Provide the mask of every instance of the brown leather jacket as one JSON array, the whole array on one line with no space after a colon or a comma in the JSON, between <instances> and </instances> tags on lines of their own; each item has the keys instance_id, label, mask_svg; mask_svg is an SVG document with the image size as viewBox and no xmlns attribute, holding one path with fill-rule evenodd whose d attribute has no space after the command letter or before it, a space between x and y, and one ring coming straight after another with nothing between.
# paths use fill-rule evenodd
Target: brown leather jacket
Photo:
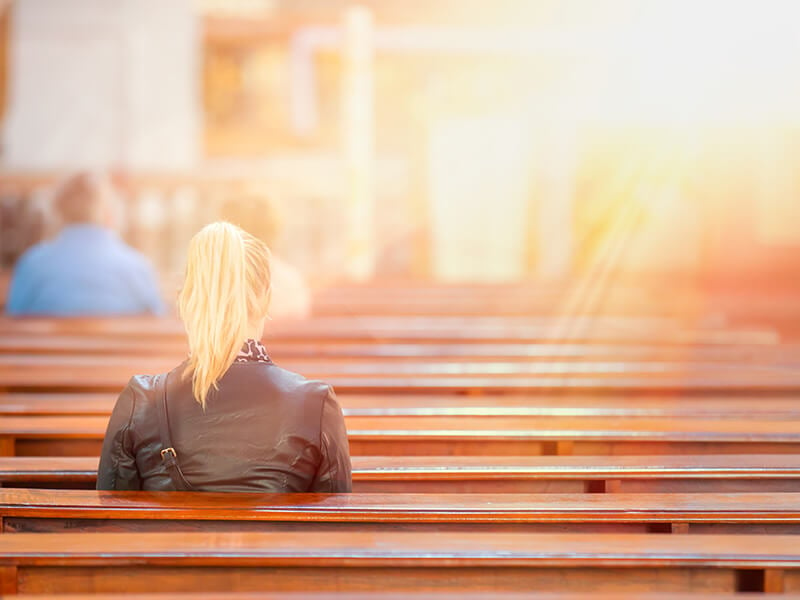
<instances>
[{"instance_id":1,"label":"brown leather jacket","mask_svg":"<svg viewBox=\"0 0 800 600\"><path fill-rule=\"evenodd\" d=\"M351 492L351 467L347 436L342 412L331 387L319 381L312 381L277 366L268 360L240 360L232 365L209 395L205 412L192 396L190 379L181 377L185 363L170 372L167 400L172 440L182 472L194 489L199 491L282 492ZM176 489L162 461L155 390L155 376L139 375L132 378L117 400L107 428L98 471L97 489L138 490L172 490Z\"/></svg>"}]
</instances>

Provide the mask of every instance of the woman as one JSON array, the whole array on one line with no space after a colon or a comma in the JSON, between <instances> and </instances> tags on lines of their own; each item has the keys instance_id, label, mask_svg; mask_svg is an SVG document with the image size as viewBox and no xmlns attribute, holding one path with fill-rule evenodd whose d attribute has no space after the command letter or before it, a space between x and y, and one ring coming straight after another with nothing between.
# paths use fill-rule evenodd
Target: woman
<instances>
[{"instance_id":1,"label":"woman","mask_svg":"<svg viewBox=\"0 0 800 600\"><path fill-rule=\"evenodd\" d=\"M260 343L270 298L270 252L264 243L227 222L210 224L195 235L189 246L185 284L179 296L179 310L187 332L190 354L186 361L165 375L133 377L118 398L107 428L98 473L97 489L122 489L287 492L346 492L351 490L351 469L347 437L342 413L331 387L275 366Z\"/></svg>"}]
</instances>

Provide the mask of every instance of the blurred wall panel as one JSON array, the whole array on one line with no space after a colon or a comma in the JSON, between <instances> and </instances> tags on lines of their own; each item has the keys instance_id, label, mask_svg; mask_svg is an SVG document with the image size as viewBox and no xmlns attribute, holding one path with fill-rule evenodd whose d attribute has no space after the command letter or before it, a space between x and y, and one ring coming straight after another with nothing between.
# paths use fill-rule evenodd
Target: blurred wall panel
<instances>
[{"instance_id":1,"label":"blurred wall panel","mask_svg":"<svg viewBox=\"0 0 800 600\"><path fill-rule=\"evenodd\" d=\"M15 3L12 18L10 73L4 163L11 168L40 170L106 166L161 170L192 167L196 164L201 113L198 90L199 35L192 1L176 0L165 3L154 0L27 0Z\"/></svg>"},{"instance_id":2,"label":"blurred wall panel","mask_svg":"<svg viewBox=\"0 0 800 600\"><path fill-rule=\"evenodd\" d=\"M439 119L431 124L430 145L430 175L429 179L432 220L432 259L434 276L447 281L477 281L494 282L520 280L525 272L526 219L529 190L529 174L527 170L531 157L526 129L516 118L505 116L477 116Z\"/></svg>"},{"instance_id":3,"label":"blurred wall panel","mask_svg":"<svg viewBox=\"0 0 800 600\"><path fill-rule=\"evenodd\" d=\"M797 247L800 243L800 179L792 163L800 145L796 137L783 132L772 130L762 131L760 143L758 194L756 217L756 238L762 244L779 246L783 245Z\"/></svg>"}]
</instances>

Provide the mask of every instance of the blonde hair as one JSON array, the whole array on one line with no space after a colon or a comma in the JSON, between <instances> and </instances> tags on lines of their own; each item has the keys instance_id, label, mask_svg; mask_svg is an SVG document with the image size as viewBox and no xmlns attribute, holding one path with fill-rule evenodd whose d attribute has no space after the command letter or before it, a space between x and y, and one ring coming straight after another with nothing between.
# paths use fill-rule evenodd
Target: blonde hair
<instances>
[{"instance_id":1,"label":"blonde hair","mask_svg":"<svg viewBox=\"0 0 800 600\"><path fill-rule=\"evenodd\" d=\"M204 409L211 388L217 389L218 381L233 363L247 337L249 329L267 316L270 296L270 251L265 244L240 228L227 222L216 222L206 226L193 237L189 245L185 281L179 296L179 311L187 333L190 356L185 375L191 374L193 395Z\"/></svg>"}]
</instances>

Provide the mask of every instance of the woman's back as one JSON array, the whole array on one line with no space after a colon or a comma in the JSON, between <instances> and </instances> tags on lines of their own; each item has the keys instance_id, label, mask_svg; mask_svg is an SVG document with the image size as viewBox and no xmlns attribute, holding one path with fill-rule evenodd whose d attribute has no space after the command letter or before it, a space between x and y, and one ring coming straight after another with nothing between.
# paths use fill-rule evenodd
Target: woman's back
<instances>
[{"instance_id":1,"label":"woman's back","mask_svg":"<svg viewBox=\"0 0 800 600\"><path fill-rule=\"evenodd\" d=\"M167 393L170 429L181 470L194 489L200 491L303 492L350 492L351 480L348 444L341 410L330 387L320 381L311 381L275 365L263 354L259 356L242 354L219 381L219 389L209 395L205 412L192 396L191 381L181 377L184 364L169 373ZM155 376L136 376L121 395L110 422L98 476L98 488L106 489L175 490L175 486L160 454L164 446L159 435L157 397L161 388Z\"/></svg>"}]
</instances>

